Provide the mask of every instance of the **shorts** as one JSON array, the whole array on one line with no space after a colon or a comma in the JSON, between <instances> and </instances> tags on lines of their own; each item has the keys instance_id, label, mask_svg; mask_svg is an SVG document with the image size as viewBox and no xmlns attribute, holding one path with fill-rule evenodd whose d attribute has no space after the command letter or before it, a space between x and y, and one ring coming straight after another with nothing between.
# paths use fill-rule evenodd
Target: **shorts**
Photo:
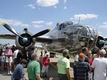
<instances>
[{"instance_id":1,"label":"shorts","mask_svg":"<svg viewBox=\"0 0 107 80\"><path fill-rule=\"evenodd\" d=\"M6 60L5 58L6 62L7 63L11 62L12 64L13 60L12 56L8 56L10 57L6 56Z\"/></svg>"},{"instance_id":2,"label":"shorts","mask_svg":"<svg viewBox=\"0 0 107 80\"><path fill-rule=\"evenodd\" d=\"M48 73L48 66L42 66L42 73Z\"/></svg>"}]
</instances>

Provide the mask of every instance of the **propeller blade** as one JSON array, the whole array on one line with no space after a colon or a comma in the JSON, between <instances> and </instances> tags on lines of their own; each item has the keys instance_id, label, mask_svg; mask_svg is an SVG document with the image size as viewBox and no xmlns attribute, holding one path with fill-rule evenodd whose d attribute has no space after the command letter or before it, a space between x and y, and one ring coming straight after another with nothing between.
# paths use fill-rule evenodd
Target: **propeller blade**
<instances>
[{"instance_id":1,"label":"propeller blade","mask_svg":"<svg viewBox=\"0 0 107 80\"><path fill-rule=\"evenodd\" d=\"M22 39L23 37L19 35L18 34L15 30L15 29L11 27L7 24L3 24L4 27L11 32L17 36L21 37Z\"/></svg>"},{"instance_id":2,"label":"propeller blade","mask_svg":"<svg viewBox=\"0 0 107 80\"><path fill-rule=\"evenodd\" d=\"M16 35L18 35L14 28L11 27L7 24L3 24L4 27L11 32Z\"/></svg>"},{"instance_id":3,"label":"propeller blade","mask_svg":"<svg viewBox=\"0 0 107 80\"><path fill-rule=\"evenodd\" d=\"M35 38L39 36L43 35L49 32L50 30L51 29L48 29L44 30L40 32L39 32L32 36L34 38Z\"/></svg>"}]
</instances>

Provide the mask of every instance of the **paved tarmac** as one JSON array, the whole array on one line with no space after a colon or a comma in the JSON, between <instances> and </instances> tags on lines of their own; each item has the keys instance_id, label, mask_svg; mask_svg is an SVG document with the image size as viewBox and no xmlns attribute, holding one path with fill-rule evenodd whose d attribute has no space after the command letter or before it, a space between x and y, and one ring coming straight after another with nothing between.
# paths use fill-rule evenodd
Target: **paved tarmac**
<instances>
[{"instance_id":1,"label":"paved tarmac","mask_svg":"<svg viewBox=\"0 0 107 80\"><path fill-rule=\"evenodd\" d=\"M54 63L50 65L50 67L49 67L49 74L48 75L49 75L49 77L51 77L51 79L50 80L58 80L58 75L56 70L56 67L55 67L56 66L57 58L56 59L52 59L52 58L50 59L51 62ZM0 80L11 80L11 75L9 75L7 74L7 71L0 71ZM27 77L27 71L25 67L24 72L25 72L25 77L28 79L28 77ZM71 73L73 73L71 69ZM73 60L70 61L73 62ZM53 64L55 64L53 65ZM73 77L73 75L72 76ZM43 79L42 80L43 80Z\"/></svg>"},{"instance_id":2,"label":"paved tarmac","mask_svg":"<svg viewBox=\"0 0 107 80\"><path fill-rule=\"evenodd\" d=\"M8 76L7 71L0 71L0 80L11 80L11 75L9 75ZM28 80L27 75L26 68L24 69L25 75L25 76Z\"/></svg>"},{"instance_id":3,"label":"paved tarmac","mask_svg":"<svg viewBox=\"0 0 107 80\"><path fill-rule=\"evenodd\" d=\"M8 75L6 71L0 71L0 80L11 80L11 75Z\"/></svg>"},{"instance_id":4,"label":"paved tarmac","mask_svg":"<svg viewBox=\"0 0 107 80\"><path fill-rule=\"evenodd\" d=\"M49 70L49 74L48 75L50 76L50 80L58 80L58 77L57 72L54 68L50 67ZM11 75L9 75L8 76L7 71L0 71L0 80L11 80ZM25 69L24 67L25 76L27 79L28 80L27 73L26 67ZM44 80L43 78L42 80ZM71 71L71 73L72 73L72 72Z\"/></svg>"}]
</instances>

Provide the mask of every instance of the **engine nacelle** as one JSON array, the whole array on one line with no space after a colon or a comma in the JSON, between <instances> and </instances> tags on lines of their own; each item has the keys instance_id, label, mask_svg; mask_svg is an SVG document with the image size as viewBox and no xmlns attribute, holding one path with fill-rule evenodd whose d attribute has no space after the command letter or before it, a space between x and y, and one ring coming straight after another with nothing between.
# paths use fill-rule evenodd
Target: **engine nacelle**
<instances>
[{"instance_id":1,"label":"engine nacelle","mask_svg":"<svg viewBox=\"0 0 107 80\"><path fill-rule=\"evenodd\" d=\"M105 43L105 39L101 36L98 36L97 43L96 41L96 45L100 50L103 46L104 48Z\"/></svg>"},{"instance_id":2,"label":"engine nacelle","mask_svg":"<svg viewBox=\"0 0 107 80\"><path fill-rule=\"evenodd\" d=\"M33 45L33 41L31 36L33 35L29 33L23 33L21 34L19 35L21 36L17 36L16 39L16 46L18 46L20 48L27 48Z\"/></svg>"}]
</instances>

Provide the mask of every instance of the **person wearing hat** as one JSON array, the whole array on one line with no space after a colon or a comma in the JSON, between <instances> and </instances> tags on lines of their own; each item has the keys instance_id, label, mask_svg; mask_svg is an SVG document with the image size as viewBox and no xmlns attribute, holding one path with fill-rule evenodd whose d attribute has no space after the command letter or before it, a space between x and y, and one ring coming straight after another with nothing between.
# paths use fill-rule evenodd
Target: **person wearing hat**
<instances>
[{"instance_id":1,"label":"person wearing hat","mask_svg":"<svg viewBox=\"0 0 107 80\"><path fill-rule=\"evenodd\" d=\"M88 72L90 71L90 67L88 63L88 62L83 61L85 60L85 55L82 53L80 53L79 56L79 61L75 63L74 63L73 67L74 73L74 80L89 80L88 77Z\"/></svg>"},{"instance_id":2,"label":"person wearing hat","mask_svg":"<svg viewBox=\"0 0 107 80\"><path fill-rule=\"evenodd\" d=\"M91 67L92 67L93 70L94 68L94 80L106 80L107 76L106 72L107 70L107 58L104 58L104 57L106 53L107 52L103 49L101 49L101 51L100 49L98 53L99 57L95 58L93 62Z\"/></svg>"},{"instance_id":3,"label":"person wearing hat","mask_svg":"<svg viewBox=\"0 0 107 80\"><path fill-rule=\"evenodd\" d=\"M70 69L70 65L69 54L68 56L69 51L65 49L64 51L63 49L63 57L62 58L58 60L57 65L59 77L59 80L71 80Z\"/></svg>"}]
</instances>

